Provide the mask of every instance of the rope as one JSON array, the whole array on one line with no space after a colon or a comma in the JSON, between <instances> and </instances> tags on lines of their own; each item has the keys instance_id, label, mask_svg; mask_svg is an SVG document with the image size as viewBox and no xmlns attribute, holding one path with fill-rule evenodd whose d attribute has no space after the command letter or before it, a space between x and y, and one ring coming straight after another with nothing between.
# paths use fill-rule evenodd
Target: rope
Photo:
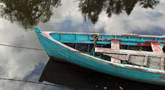
<instances>
[{"instance_id":1,"label":"rope","mask_svg":"<svg viewBox=\"0 0 165 90\"><path fill-rule=\"evenodd\" d=\"M12 47L19 48L30 49L39 50L43 50L45 49L34 48L26 47L16 46L3 44L0 44L1 46Z\"/></svg>"},{"instance_id":2,"label":"rope","mask_svg":"<svg viewBox=\"0 0 165 90\"><path fill-rule=\"evenodd\" d=\"M58 87L56 86L60 87L60 85L51 84L39 82L30 81L22 80L13 79L5 78L0 78L0 80L4 80L13 81L23 82L30 83L40 84L50 86L55 86Z\"/></svg>"},{"instance_id":3,"label":"rope","mask_svg":"<svg viewBox=\"0 0 165 90\"><path fill-rule=\"evenodd\" d=\"M95 34L93 37L94 42L95 46L96 48L97 46L97 41L99 36L100 38L99 34Z\"/></svg>"},{"instance_id":4,"label":"rope","mask_svg":"<svg viewBox=\"0 0 165 90\"><path fill-rule=\"evenodd\" d=\"M56 50L46 49L34 48L26 47L16 46L12 45L0 44L0 46L12 47L17 48L30 49L34 50L38 50L51 51L59 51L64 52L62 51L69 52L77 52L75 51L71 51L67 50L69 51L65 50Z\"/></svg>"},{"instance_id":5,"label":"rope","mask_svg":"<svg viewBox=\"0 0 165 90\"><path fill-rule=\"evenodd\" d=\"M95 34L93 37L94 42L96 42L98 39L99 36L100 38L99 34Z\"/></svg>"}]
</instances>

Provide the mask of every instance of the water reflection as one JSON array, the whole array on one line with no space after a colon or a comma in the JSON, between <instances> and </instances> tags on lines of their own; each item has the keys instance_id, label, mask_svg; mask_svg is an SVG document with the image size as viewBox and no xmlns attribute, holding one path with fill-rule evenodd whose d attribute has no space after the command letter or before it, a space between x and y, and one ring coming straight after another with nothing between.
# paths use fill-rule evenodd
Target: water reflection
<instances>
[{"instance_id":1,"label":"water reflection","mask_svg":"<svg viewBox=\"0 0 165 90\"><path fill-rule=\"evenodd\" d=\"M41 22L45 23L49 21L52 14L53 14L52 9L52 7L57 7L61 5L61 0L0 0L4 5L4 7L2 4L1 8L2 10L0 12L1 16L6 19L12 22L12 23L16 21L20 26L26 29L30 29L34 27L33 26L37 25L40 21Z\"/></svg>"},{"instance_id":2,"label":"water reflection","mask_svg":"<svg viewBox=\"0 0 165 90\"><path fill-rule=\"evenodd\" d=\"M14 0L10 1L6 0L0 0L0 2L3 2L5 6L4 7L0 7L2 8L1 12L1 16L6 19L12 21L10 22L15 22L15 21L22 27L26 29L30 29L37 25L40 21L41 22L45 23L49 21L53 13L52 11L52 7L57 7L62 5L61 2L61 0L23 0ZM116 15L120 15L121 13L126 12L128 16L129 15L130 15L136 3L140 2L138 3L144 8L151 8L153 9L159 2L159 0L78 0L79 4L79 7L78 7L84 17L84 20L90 19L93 24L95 24L98 20L99 16L102 11L106 11L107 16L110 17L114 14Z\"/></svg>"},{"instance_id":3,"label":"water reflection","mask_svg":"<svg viewBox=\"0 0 165 90\"><path fill-rule=\"evenodd\" d=\"M45 81L56 84L69 87L68 88L68 89L83 90L106 90L104 89L111 90L162 90L165 88L162 86L160 86L148 84L132 81L127 80L104 74L87 69L74 65L59 62L53 61L55 60L50 59L47 64L45 68L42 73L42 74L39 80L41 82Z\"/></svg>"},{"instance_id":4,"label":"water reflection","mask_svg":"<svg viewBox=\"0 0 165 90\"><path fill-rule=\"evenodd\" d=\"M160 2L157 0L81 0L79 4L79 7L81 11L84 16L85 22L87 17L88 18L91 19L91 20L94 25L97 21L99 17L99 14L103 11L101 10L106 10L107 16L110 17L112 16L112 14L120 15L124 10L127 14L127 15L131 15L130 14L132 11L134 7L137 2L140 2L140 6L141 4L143 8L152 8L153 10L153 6L155 6Z\"/></svg>"},{"instance_id":5,"label":"water reflection","mask_svg":"<svg viewBox=\"0 0 165 90\"><path fill-rule=\"evenodd\" d=\"M140 6L141 4L143 8L150 8L154 9L155 8L152 6L156 6L159 2L159 0L139 0L140 2Z\"/></svg>"},{"instance_id":6,"label":"water reflection","mask_svg":"<svg viewBox=\"0 0 165 90\"><path fill-rule=\"evenodd\" d=\"M25 29L33 28L33 26L37 26L41 28L41 30L53 30L69 32L73 31L80 32L85 32L116 33L129 33L157 35L161 35L165 34L165 27L164 23L165 19L164 17L165 13L163 7L164 9L165 2L162 0L160 0L160 5L158 0L95 0L0 0L4 4L1 8L0 4L0 15L4 18L0 18L0 39L1 43L17 46L28 47L42 48L42 47L36 35L33 31L31 32L25 32ZM158 89L162 89L162 87L153 85L139 83L122 79L99 73L89 70L75 66L54 62L56 70L50 69L50 73L48 69L43 71L51 74L53 71L55 77L51 80L57 84L67 86L67 90L71 88L77 89L100 90L105 88L114 90L115 89L120 90L120 86L125 90L143 89L151 90L152 88L156 90ZM1 47L0 58L0 76L8 78L21 79L33 81L37 81L48 59L47 54L43 51L26 50L22 49L17 49L5 47ZM2 90L18 90L13 88L19 88L19 90L36 90L58 90L56 89L52 89L48 86L38 86L34 84L29 85L28 83L22 85L18 83L13 82L13 84L5 81L1 81L0 84ZM87 22L82 21L84 16ZM93 25L90 21L91 20L96 25ZM42 81L49 81L43 78ZM44 74L41 76L49 76ZM154 7L154 10L149 9ZM71 82L75 84L67 83ZM59 90L65 90L60 88ZM146 9L141 9L144 7Z\"/></svg>"}]
</instances>

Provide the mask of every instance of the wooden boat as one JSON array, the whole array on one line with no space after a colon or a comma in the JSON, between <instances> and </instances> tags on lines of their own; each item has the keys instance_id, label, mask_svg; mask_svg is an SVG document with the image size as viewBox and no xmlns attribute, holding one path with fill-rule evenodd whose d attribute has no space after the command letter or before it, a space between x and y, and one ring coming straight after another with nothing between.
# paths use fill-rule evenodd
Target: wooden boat
<instances>
[{"instance_id":1,"label":"wooden boat","mask_svg":"<svg viewBox=\"0 0 165 90\"><path fill-rule=\"evenodd\" d=\"M165 54L164 52L165 36L151 36L147 35L125 34L110 35L104 34L97 34L78 33L64 32L44 31L40 31L39 27L34 27L34 29L43 47L47 53L49 57L53 58L57 60L69 62L83 67L107 74L116 76L127 79L132 80L148 83L160 85L165 85L165 73L164 69L165 67L164 63Z\"/></svg>"}]
</instances>

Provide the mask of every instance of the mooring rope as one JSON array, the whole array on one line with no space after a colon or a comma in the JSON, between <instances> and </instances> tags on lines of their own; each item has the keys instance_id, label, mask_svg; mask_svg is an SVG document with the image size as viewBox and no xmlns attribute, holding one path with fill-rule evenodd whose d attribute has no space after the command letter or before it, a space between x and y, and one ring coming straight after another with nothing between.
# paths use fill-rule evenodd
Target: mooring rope
<instances>
[{"instance_id":1,"label":"mooring rope","mask_svg":"<svg viewBox=\"0 0 165 90\"><path fill-rule=\"evenodd\" d=\"M12 45L0 44L2 46L10 47L21 48L28 49L41 50L46 50L44 49L34 48L26 47L16 46Z\"/></svg>"},{"instance_id":2,"label":"mooring rope","mask_svg":"<svg viewBox=\"0 0 165 90\"><path fill-rule=\"evenodd\" d=\"M51 51L59 51L64 52L62 51L69 52L75 52L77 51L64 50L56 50L46 49L36 48L26 47L16 46L12 45L0 44L0 46L12 47L17 48L27 49L38 50Z\"/></svg>"}]
</instances>

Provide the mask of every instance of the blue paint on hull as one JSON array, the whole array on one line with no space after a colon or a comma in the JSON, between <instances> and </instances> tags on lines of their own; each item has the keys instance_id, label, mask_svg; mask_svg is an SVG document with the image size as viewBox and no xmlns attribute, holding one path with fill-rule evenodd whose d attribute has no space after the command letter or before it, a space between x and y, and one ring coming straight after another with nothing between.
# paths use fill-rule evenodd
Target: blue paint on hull
<instances>
[{"instance_id":1,"label":"blue paint on hull","mask_svg":"<svg viewBox=\"0 0 165 90\"><path fill-rule=\"evenodd\" d=\"M65 47L65 45L55 40L56 41L53 41L49 38L47 38L37 32L41 32L39 30L39 28L35 27L35 31L40 41L48 55L51 56L70 62L83 67L87 68L104 73L111 75L112 75L124 78L131 80L133 80L148 83L160 85L165 85L165 71L152 69L147 68L143 67L135 66L124 64L119 64L108 61L101 59L95 57L87 54L82 53L78 51L72 51L72 49ZM53 51L54 50L56 51Z\"/></svg>"}]
</instances>

